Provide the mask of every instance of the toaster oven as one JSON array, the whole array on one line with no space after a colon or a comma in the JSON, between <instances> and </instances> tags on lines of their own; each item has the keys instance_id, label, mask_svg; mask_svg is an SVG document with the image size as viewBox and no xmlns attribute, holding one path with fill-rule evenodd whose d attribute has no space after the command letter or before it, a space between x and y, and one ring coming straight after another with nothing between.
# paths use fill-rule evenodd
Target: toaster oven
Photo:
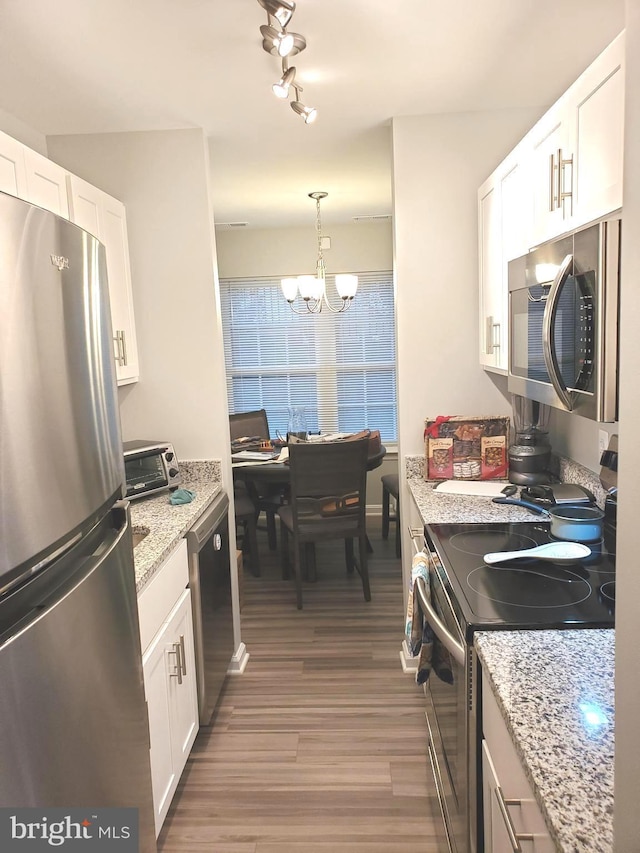
<instances>
[{"instance_id":1,"label":"toaster oven","mask_svg":"<svg viewBox=\"0 0 640 853\"><path fill-rule=\"evenodd\" d=\"M177 458L172 445L168 442L162 442L146 440L136 440L123 443L126 484L126 498L133 499L166 489L173 490L179 486L181 479Z\"/></svg>"}]
</instances>

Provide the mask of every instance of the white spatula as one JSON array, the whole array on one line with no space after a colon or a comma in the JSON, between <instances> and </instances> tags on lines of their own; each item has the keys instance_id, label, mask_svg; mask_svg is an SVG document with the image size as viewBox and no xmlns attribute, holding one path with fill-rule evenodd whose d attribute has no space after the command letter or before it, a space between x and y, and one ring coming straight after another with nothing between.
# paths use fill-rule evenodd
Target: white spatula
<instances>
[{"instance_id":1,"label":"white spatula","mask_svg":"<svg viewBox=\"0 0 640 853\"><path fill-rule=\"evenodd\" d=\"M490 565L498 562L523 558L534 558L558 562L567 561L573 561L587 557L591 554L590 548L584 544L566 541L567 542L551 542L527 549L507 552L495 552L484 555L483 560Z\"/></svg>"}]
</instances>

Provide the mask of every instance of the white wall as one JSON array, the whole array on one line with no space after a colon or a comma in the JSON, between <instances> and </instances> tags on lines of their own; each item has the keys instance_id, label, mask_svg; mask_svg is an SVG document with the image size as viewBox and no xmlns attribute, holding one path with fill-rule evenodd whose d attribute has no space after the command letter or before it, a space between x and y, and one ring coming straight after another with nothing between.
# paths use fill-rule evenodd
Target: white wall
<instances>
[{"instance_id":1,"label":"white wall","mask_svg":"<svg viewBox=\"0 0 640 853\"><path fill-rule=\"evenodd\" d=\"M440 415L489 415L512 414L504 377L486 373L479 365L478 312L477 189L538 118L541 110L518 110L394 118L393 123L393 176L398 388L399 398L399 449L402 501L406 507L411 500L404 479L404 455L424 454L423 430L425 418ZM403 564L405 597L408 585L412 547L403 524Z\"/></svg>"},{"instance_id":2,"label":"white wall","mask_svg":"<svg viewBox=\"0 0 640 853\"><path fill-rule=\"evenodd\" d=\"M315 261L317 254L317 240L315 228L315 209L311 209L308 227L261 229L216 229L219 272L222 278L261 276L285 277L290 275L315 274ZM387 270L392 268L392 226L390 221L345 225L323 226L323 234L331 238L331 248L323 252L329 275L343 272Z\"/></svg>"},{"instance_id":3,"label":"white wall","mask_svg":"<svg viewBox=\"0 0 640 853\"><path fill-rule=\"evenodd\" d=\"M400 378L400 438L402 455L422 453L424 419L429 416L452 414L511 414L503 378L486 373L479 365L478 308L477 188L538 117L540 111L516 110L397 118L393 120L394 231L397 302L398 371Z\"/></svg>"},{"instance_id":4,"label":"white wall","mask_svg":"<svg viewBox=\"0 0 640 853\"><path fill-rule=\"evenodd\" d=\"M0 129L10 136L42 154L47 155L46 137L41 133L0 108Z\"/></svg>"},{"instance_id":5,"label":"white wall","mask_svg":"<svg viewBox=\"0 0 640 853\"><path fill-rule=\"evenodd\" d=\"M215 249L212 238L212 212L208 191L208 156L203 133L197 130L49 137L48 142L50 157L125 203L127 213L136 324L140 362L140 382L119 389L124 438L172 439L179 458L218 458L228 453L228 425L224 384L221 372L222 346L216 302L215 271Z\"/></svg>"},{"instance_id":6,"label":"white wall","mask_svg":"<svg viewBox=\"0 0 640 853\"><path fill-rule=\"evenodd\" d=\"M640 569L638 557L638 520L640 516L640 493L637 473L640 469L640 448L637 437L640 420L640 396L638 392L638 361L640 355L640 246L638 239L626 239L624 235L637 235L640 231L640 81L640 0L627 0L626 11L625 169L621 280L620 411L620 437L619 448L622 464L618 473L618 481L621 498L618 515L616 601L616 731L614 832L616 853L640 850L640 811L637 804L638 773L640 766L640 729L638 722L640 703L640 680L638 676L638 623L637 610L640 599Z\"/></svg>"}]
</instances>

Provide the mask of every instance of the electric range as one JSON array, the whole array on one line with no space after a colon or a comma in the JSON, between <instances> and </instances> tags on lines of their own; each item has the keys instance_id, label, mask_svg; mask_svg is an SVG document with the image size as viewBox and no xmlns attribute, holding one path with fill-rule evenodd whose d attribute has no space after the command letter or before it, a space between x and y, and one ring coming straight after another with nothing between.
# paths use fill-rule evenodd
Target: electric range
<instances>
[{"instance_id":1,"label":"electric range","mask_svg":"<svg viewBox=\"0 0 640 853\"><path fill-rule=\"evenodd\" d=\"M432 556L432 563L448 593L466 640L470 643L475 630L555 629L588 627L609 628L614 626L615 594L615 532L606 526L603 539L589 544L591 555L571 563L558 563L532 558L506 561L489 566L483 562L483 555L491 552L520 550L552 541L549 522L518 522L514 523L462 524L431 524L425 526L426 543Z\"/></svg>"}]
</instances>

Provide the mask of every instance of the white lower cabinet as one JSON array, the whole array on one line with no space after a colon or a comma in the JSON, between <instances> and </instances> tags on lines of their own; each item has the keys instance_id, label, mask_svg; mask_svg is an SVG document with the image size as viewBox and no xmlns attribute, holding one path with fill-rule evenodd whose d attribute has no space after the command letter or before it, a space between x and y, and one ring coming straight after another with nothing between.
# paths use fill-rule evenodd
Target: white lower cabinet
<instances>
[{"instance_id":1,"label":"white lower cabinet","mask_svg":"<svg viewBox=\"0 0 640 853\"><path fill-rule=\"evenodd\" d=\"M191 600L191 594L184 582L189 579L186 559L186 544L183 540L154 577L139 599L141 637L143 648L143 670L150 729L150 757L156 836L159 834L198 730L198 712ZM161 619L161 625L149 642L149 634ZM166 603L170 598L176 601L166 613Z\"/></svg>"},{"instance_id":2,"label":"white lower cabinet","mask_svg":"<svg viewBox=\"0 0 640 853\"><path fill-rule=\"evenodd\" d=\"M486 677L483 674L483 689L482 712L484 738L482 742L482 777L484 844L484 853L514 853L520 849L524 853L554 853L555 848L530 784L527 778Z\"/></svg>"}]
</instances>

